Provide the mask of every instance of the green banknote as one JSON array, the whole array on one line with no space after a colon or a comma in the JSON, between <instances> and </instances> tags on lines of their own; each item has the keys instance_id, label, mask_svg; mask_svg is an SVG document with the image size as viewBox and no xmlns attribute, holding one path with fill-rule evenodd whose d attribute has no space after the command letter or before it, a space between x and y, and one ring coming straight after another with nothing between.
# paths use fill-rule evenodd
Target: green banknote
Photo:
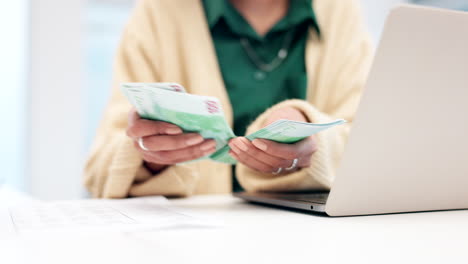
<instances>
[{"instance_id":1,"label":"green banknote","mask_svg":"<svg viewBox=\"0 0 468 264\"><path fill-rule=\"evenodd\" d=\"M136 109L138 113L141 117L146 119L162 121L174 124L182 128L186 132L192 132L199 133L204 139L213 139L217 142L216 152L201 159L211 159L218 162L231 164L235 164L236 160L229 155L229 150L228 141L232 138L236 137L225 119L221 105L218 99L214 97L187 94L181 85L173 83L126 83L121 85L122 91L129 101ZM294 143L314 134L345 122L344 120L338 120L324 124L318 124L299 122L288 120L280 120L246 137L250 140L258 138L267 139L282 143Z\"/></svg>"},{"instance_id":2,"label":"green banknote","mask_svg":"<svg viewBox=\"0 0 468 264\"><path fill-rule=\"evenodd\" d=\"M174 124L182 128L184 132L192 132L199 133L203 138L216 140L217 150L219 150L226 146L229 140L235 136L232 130L225 120L221 104L217 98L206 96L193 95L182 92L177 92L154 85L150 86L142 84L139 86L136 84L123 84L122 91L141 117L146 119L162 121Z\"/></svg>"},{"instance_id":3,"label":"green banknote","mask_svg":"<svg viewBox=\"0 0 468 264\"><path fill-rule=\"evenodd\" d=\"M298 142L314 134L332 127L345 123L347 121L339 119L329 123L318 124L301 122L289 120L279 120L245 137L251 141L255 139L264 139L271 140L276 142L290 144ZM212 159L220 162L229 163L235 163L236 161L229 154L230 146L227 146L213 154Z\"/></svg>"}]
</instances>

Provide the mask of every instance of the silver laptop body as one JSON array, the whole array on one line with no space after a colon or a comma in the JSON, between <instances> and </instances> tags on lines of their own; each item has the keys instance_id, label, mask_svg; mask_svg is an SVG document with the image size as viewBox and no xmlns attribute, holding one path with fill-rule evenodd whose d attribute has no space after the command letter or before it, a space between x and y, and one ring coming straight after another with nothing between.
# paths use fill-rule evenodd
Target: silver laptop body
<instances>
[{"instance_id":1,"label":"silver laptop body","mask_svg":"<svg viewBox=\"0 0 468 264\"><path fill-rule=\"evenodd\" d=\"M394 9L388 17L382 39L353 126L347 146L330 193L297 193L293 194L253 193L238 193L234 195L250 201L325 213L331 216L359 215L459 209L468 209L468 13L407 5L403 5Z\"/></svg>"}]
</instances>

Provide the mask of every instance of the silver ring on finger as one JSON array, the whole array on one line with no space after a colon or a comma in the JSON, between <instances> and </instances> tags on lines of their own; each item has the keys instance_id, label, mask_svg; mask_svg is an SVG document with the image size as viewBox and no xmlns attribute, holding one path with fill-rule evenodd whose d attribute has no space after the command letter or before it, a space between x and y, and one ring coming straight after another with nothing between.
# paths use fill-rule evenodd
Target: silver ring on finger
<instances>
[{"instance_id":1,"label":"silver ring on finger","mask_svg":"<svg viewBox=\"0 0 468 264\"><path fill-rule=\"evenodd\" d=\"M149 149L145 147L143 140L143 138L141 137L139 138L138 139L138 143L140 148L146 151L150 151Z\"/></svg>"},{"instance_id":2,"label":"silver ring on finger","mask_svg":"<svg viewBox=\"0 0 468 264\"><path fill-rule=\"evenodd\" d=\"M298 158L297 158L295 159L294 159L291 166L287 168L285 168L286 171L290 171L295 169L297 166L298 162Z\"/></svg>"},{"instance_id":3,"label":"silver ring on finger","mask_svg":"<svg viewBox=\"0 0 468 264\"><path fill-rule=\"evenodd\" d=\"M273 175L277 175L281 173L283 169L283 167L282 169L281 167L276 170L277 171L272 172Z\"/></svg>"}]
</instances>

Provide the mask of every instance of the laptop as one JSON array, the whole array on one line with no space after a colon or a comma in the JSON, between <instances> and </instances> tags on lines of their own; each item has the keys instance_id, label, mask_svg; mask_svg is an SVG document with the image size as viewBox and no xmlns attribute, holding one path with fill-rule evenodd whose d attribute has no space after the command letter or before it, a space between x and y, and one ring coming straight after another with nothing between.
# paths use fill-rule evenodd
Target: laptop
<instances>
[{"instance_id":1,"label":"laptop","mask_svg":"<svg viewBox=\"0 0 468 264\"><path fill-rule=\"evenodd\" d=\"M468 209L468 13L408 5L401 5L392 10L387 20L384 31L353 126L349 139L330 192L310 193L236 193L235 196L254 202L325 213L331 216L345 216L459 209Z\"/></svg>"}]
</instances>

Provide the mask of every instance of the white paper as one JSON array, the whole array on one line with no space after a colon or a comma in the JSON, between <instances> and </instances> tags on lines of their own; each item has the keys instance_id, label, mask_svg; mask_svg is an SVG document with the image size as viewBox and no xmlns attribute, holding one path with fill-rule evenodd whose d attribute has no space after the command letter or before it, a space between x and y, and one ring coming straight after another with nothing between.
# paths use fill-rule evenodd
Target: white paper
<instances>
[{"instance_id":1,"label":"white paper","mask_svg":"<svg viewBox=\"0 0 468 264\"><path fill-rule=\"evenodd\" d=\"M46 232L49 234L55 232L61 233L66 232L75 232L130 231L179 226L180 225L202 225L206 222L209 227L210 223L186 213L170 205L169 201L163 197L152 197L150 198L140 198L121 200L78 200L72 201L50 202L33 205L12 207L0 214L0 222L4 227L4 233L9 232L13 232L17 234L30 234ZM8 225L9 231L5 230Z\"/></svg>"}]
</instances>

